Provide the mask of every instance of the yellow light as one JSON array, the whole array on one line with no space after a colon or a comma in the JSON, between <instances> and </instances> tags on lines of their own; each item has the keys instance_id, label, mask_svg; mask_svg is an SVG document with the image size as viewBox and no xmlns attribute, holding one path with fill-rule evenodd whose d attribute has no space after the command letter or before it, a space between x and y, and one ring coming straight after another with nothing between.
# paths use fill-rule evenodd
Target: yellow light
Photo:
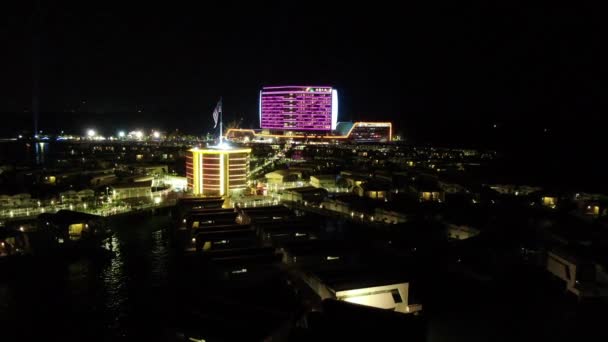
<instances>
[{"instance_id":1,"label":"yellow light","mask_svg":"<svg viewBox=\"0 0 608 342\"><path fill-rule=\"evenodd\" d=\"M392 122L355 122L346 135L342 135L330 136L332 135L314 136L297 135L289 134L271 134L257 133L251 129L245 129L231 128L226 132L226 136L228 136L230 132L248 132L258 137L288 138L298 138L315 139L319 138L326 139L348 139L352 131L355 127L373 125L384 125L389 127L389 141L393 140L392 139Z\"/></svg>"}]
</instances>

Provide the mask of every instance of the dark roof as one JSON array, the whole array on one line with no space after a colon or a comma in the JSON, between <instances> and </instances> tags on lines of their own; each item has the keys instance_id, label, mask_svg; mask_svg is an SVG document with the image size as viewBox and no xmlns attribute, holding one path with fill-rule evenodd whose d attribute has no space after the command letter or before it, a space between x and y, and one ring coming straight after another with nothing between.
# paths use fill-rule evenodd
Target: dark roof
<instances>
[{"instance_id":1,"label":"dark roof","mask_svg":"<svg viewBox=\"0 0 608 342\"><path fill-rule=\"evenodd\" d=\"M24 233L20 231L9 229L0 229L0 239L5 239L11 237L18 237L16 236L24 235Z\"/></svg>"},{"instance_id":2,"label":"dark roof","mask_svg":"<svg viewBox=\"0 0 608 342\"><path fill-rule=\"evenodd\" d=\"M188 204L193 203L193 204L198 203L210 203L219 202L219 201L223 202L225 200L221 197L185 197L179 199L179 202L184 204Z\"/></svg>"},{"instance_id":3,"label":"dark roof","mask_svg":"<svg viewBox=\"0 0 608 342\"><path fill-rule=\"evenodd\" d=\"M151 181L137 182L128 183L116 184L109 186L114 189L136 188L147 188L145 187L151 188L152 184L152 181L150 180Z\"/></svg>"},{"instance_id":4,"label":"dark roof","mask_svg":"<svg viewBox=\"0 0 608 342\"><path fill-rule=\"evenodd\" d=\"M314 177L321 180L325 180L329 179L332 180L336 180L337 176L336 174L318 174L316 175L312 175L309 177Z\"/></svg>"},{"instance_id":5,"label":"dark roof","mask_svg":"<svg viewBox=\"0 0 608 342\"><path fill-rule=\"evenodd\" d=\"M368 267L366 268L358 267L356 268L344 268L337 270L333 269L329 270L314 270L309 272L334 291L342 291L363 288L388 285L393 284L407 282L408 278L398 272L393 272L380 268Z\"/></svg>"},{"instance_id":6,"label":"dark roof","mask_svg":"<svg viewBox=\"0 0 608 342\"><path fill-rule=\"evenodd\" d=\"M212 219L233 218L233 219L237 217L238 213L237 213L233 211L225 211L205 212L197 211L195 212L190 212L187 217L189 219L197 220L206 219Z\"/></svg>"},{"instance_id":7,"label":"dark roof","mask_svg":"<svg viewBox=\"0 0 608 342\"><path fill-rule=\"evenodd\" d=\"M271 206L267 207L259 207L251 208L253 207L243 208L239 209L248 216L253 218L254 217L263 217L271 215L295 215L292 210L284 206Z\"/></svg>"},{"instance_id":8,"label":"dark roof","mask_svg":"<svg viewBox=\"0 0 608 342\"><path fill-rule=\"evenodd\" d=\"M395 340L395 336L402 336L406 331L408 341L422 341L427 340L427 321L423 315L405 314L399 312L330 299L322 300L321 312L314 312L310 315L317 315L317 317L309 317L309 326L314 335L304 340L310 341L315 340L340 341L384 341Z\"/></svg>"},{"instance_id":9,"label":"dark roof","mask_svg":"<svg viewBox=\"0 0 608 342\"><path fill-rule=\"evenodd\" d=\"M370 181L362 184L361 183L361 188L365 191L389 191L391 187L391 184L387 182L371 181Z\"/></svg>"},{"instance_id":10,"label":"dark roof","mask_svg":"<svg viewBox=\"0 0 608 342\"><path fill-rule=\"evenodd\" d=\"M303 194L312 193L322 192L326 193L328 191L322 188L318 188L311 186L305 186L307 187L302 187L285 189L284 191L294 192Z\"/></svg>"},{"instance_id":11,"label":"dark roof","mask_svg":"<svg viewBox=\"0 0 608 342\"><path fill-rule=\"evenodd\" d=\"M104 217L100 216L81 212L66 210L59 210L56 214L46 213L38 215L39 220L49 221L58 224L66 224L79 223L84 221L88 221L100 219Z\"/></svg>"},{"instance_id":12,"label":"dark roof","mask_svg":"<svg viewBox=\"0 0 608 342\"><path fill-rule=\"evenodd\" d=\"M304 241L295 241L284 243L281 247L288 253L295 256L304 255L326 255L333 254L356 253L360 253L360 248L335 241L319 240L308 240Z\"/></svg>"},{"instance_id":13,"label":"dark roof","mask_svg":"<svg viewBox=\"0 0 608 342\"><path fill-rule=\"evenodd\" d=\"M195 208L190 210L188 214L192 216L200 215L215 214L228 213L235 212L235 209L231 208Z\"/></svg>"},{"instance_id":14,"label":"dark roof","mask_svg":"<svg viewBox=\"0 0 608 342\"><path fill-rule=\"evenodd\" d=\"M193 231L192 235L195 235L201 233L219 232L234 231L238 231L246 229L250 229L251 225L233 224L222 224L218 225L214 225L204 226L198 228L194 228Z\"/></svg>"}]
</instances>

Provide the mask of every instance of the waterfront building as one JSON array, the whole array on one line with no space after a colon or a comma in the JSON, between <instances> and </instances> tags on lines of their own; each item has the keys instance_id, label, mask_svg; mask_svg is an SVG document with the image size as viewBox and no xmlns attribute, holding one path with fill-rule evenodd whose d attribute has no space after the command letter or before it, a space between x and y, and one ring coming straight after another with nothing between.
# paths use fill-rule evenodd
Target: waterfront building
<instances>
[{"instance_id":1,"label":"waterfront building","mask_svg":"<svg viewBox=\"0 0 608 342\"><path fill-rule=\"evenodd\" d=\"M265 129L260 130L231 128L226 131L226 139L234 141L251 142L265 142L288 141L300 142L304 141L315 142L339 142L343 141L360 142L390 142L392 139L392 122L339 122L335 130L323 132L324 131L298 130L294 129L281 131Z\"/></svg>"},{"instance_id":2,"label":"waterfront building","mask_svg":"<svg viewBox=\"0 0 608 342\"><path fill-rule=\"evenodd\" d=\"M115 184L109 187L112 192L114 200L122 200L132 198L150 197L152 193L152 180L147 181L126 183L120 184Z\"/></svg>"},{"instance_id":3,"label":"waterfront building","mask_svg":"<svg viewBox=\"0 0 608 342\"><path fill-rule=\"evenodd\" d=\"M195 195L214 196L223 196L241 192L247 187L248 183L251 148L235 148L224 146L214 146L200 149L196 148L189 150L186 159L186 173L188 189Z\"/></svg>"}]
</instances>

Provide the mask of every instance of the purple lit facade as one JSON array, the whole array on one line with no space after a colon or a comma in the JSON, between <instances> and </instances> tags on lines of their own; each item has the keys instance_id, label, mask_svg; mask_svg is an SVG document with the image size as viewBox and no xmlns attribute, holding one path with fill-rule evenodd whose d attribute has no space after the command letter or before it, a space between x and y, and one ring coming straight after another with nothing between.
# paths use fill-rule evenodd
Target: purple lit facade
<instances>
[{"instance_id":1,"label":"purple lit facade","mask_svg":"<svg viewBox=\"0 0 608 342\"><path fill-rule=\"evenodd\" d=\"M318 131L330 131L336 129L338 110L337 91L331 87L327 86L271 86L264 87L260 93L260 127L264 129L277 130L290 130L299 131L303 130Z\"/></svg>"}]
</instances>

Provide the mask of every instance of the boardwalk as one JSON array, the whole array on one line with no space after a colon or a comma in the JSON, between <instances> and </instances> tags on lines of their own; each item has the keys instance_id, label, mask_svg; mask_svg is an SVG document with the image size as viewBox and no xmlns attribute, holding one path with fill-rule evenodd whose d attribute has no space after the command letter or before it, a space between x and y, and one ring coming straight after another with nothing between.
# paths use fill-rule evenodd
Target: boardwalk
<instances>
[{"instance_id":1,"label":"boardwalk","mask_svg":"<svg viewBox=\"0 0 608 342\"><path fill-rule=\"evenodd\" d=\"M0 220L5 221L18 220L34 218L43 213L54 213L60 210L69 210L87 213L106 217L116 215L132 212L153 209L157 209L174 206L180 196L175 196L170 198L166 198L157 203L151 202L136 205L128 204L121 204L110 206L106 205L102 206L88 206L85 204L60 204L44 206L32 208L26 208L4 209L0 210Z\"/></svg>"}]
</instances>

